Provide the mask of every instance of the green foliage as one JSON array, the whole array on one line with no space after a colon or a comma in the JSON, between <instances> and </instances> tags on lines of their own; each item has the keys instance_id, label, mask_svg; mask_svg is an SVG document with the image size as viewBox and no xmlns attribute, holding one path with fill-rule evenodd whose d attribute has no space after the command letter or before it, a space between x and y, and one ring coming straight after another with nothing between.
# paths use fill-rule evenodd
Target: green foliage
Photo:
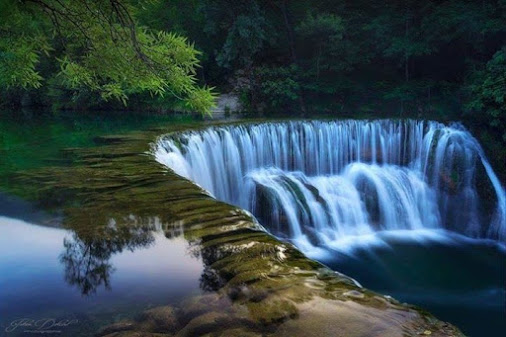
<instances>
[{"instance_id":1,"label":"green foliage","mask_svg":"<svg viewBox=\"0 0 506 337\"><path fill-rule=\"evenodd\" d=\"M142 9L139 2L133 2L137 7L126 1L114 0L107 4L100 1L66 1L48 0L29 3L10 0L4 8L0 30L8 32L0 37L0 87L27 87L40 88L45 78L48 79L47 84L56 86L51 92L70 91L74 98L90 92L100 97L102 101L116 100L126 105L128 98L133 95L145 93L160 97L168 96L178 98L187 108L203 113L208 113L214 104L214 96L211 89L197 86L196 69L199 64L199 52L183 37L177 34L154 30L138 25L135 19L135 13ZM40 74L41 54L58 64L53 71L49 70L44 74ZM31 20L37 23L25 30L24 23Z\"/></svg>"},{"instance_id":2,"label":"green foliage","mask_svg":"<svg viewBox=\"0 0 506 337\"><path fill-rule=\"evenodd\" d=\"M252 57L262 48L267 36L265 30L266 20L256 12L251 15L241 15L237 17L229 31L223 47L219 52L216 58L218 64L222 66L229 67L236 61L243 66L247 65L252 62Z\"/></svg>"},{"instance_id":3,"label":"green foliage","mask_svg":"<svg viewBox=\"0 0 506 337\"><path fill-rule=\"evenodd\" d=\"M323 13L315 16L310 15L295 28L299 38L303 41L304 49L308 50L312 71L315 75L318 79L322 70L334 70L342 64L341 53L340 53L342 46L341 42L345 29L342 18L333 14Z\"/></svg>"},{"instance_id":4,"label":"green foliage","mask_svg":"<svg viewBox=\"0 0 506 337\"><path fill-rule=\"evenodd\" d=\"M290 66L288 67L280 67L270 68L264 67L256 70L256 80L259 86L260 101L265 102L267 111L274 111L282 109L291 109L299 97L300 84L297 81L297 77L299 70L296 66Z\"/></svg>"},{"instance_id":5,"label":"green foliage","mask_svg":"<svg viewBox=\"0 0 506 337\"><path fill-rule=\"evenodd\" d=\"M265 47L266 47L272 33L270 26L262 10L258 1L250 0L246 1L221 0L217 1L203 1L199 11L204 13L206 21L204 29L207 34L212 37L217 37L216 45L213 46L216 62L219 66L227 68L238 67L247 67L251 66L256 55Z\"/></svg>"},{"instance_id":6,"label":"green foliage","mask_svg":"<svg viewBox=\"0 0 506 337\"><path fill-rule=\"evenodd\" d=\"M27 88L29 87L40 88L43 79L39 72L35 69L40 60L41 55L47 55L51 49L49 42L47 37L39 32L39 25L34 23L35 18L29 13L25 15L18 6L18 1L12 0L7 0L0 4L0 48L0 87L18 87Z\"/></svg>"},{"instance_id":7,"label":"green foliage","mask_svg":"<svg viewBox=\"0 0 506 337\"><path fill-rule=\"evenodd\" d=\"M502 137L502 141L506 144L506 45L494 54L491 60L487 62L485 69L478 71L473 74L473 80L469 87L471 94L471 99L467 105L468 110L477 115L485 114L488 121L489 125L500 133Z\"/></svg>"},{"instance_id":8,"label":"green foliage","mask_svg":"<svg viewBox=\"0 0 506 337\"><path fill-rule=\"evenodd\" d=\"M245 106L252 112L330 113L351 115L350 111L399 111L405 116L426 116L449 117L452 110L459 114L464 107L496 133L505 123L500 82L503 51L498 52L506 41L506 0L467 1L463 0L431 1L400 0L382 1L321 0L310 2L302 0L172 0L121 0L101 1L41 0L33 1L5 0L0 3L0 95L1 99L17 96L18 100L49 102L57 107L101 107L106 101L109 106L151 107L209 112L214 100L213 87L238 92ZM59 11L43 9L43 3ZM68 13L80 14L69 18Z\"/></svg>"},{"instance_id":9,"label":"green foliage","mask_svg":"<svg viewBox=\"0 0 506 337\"><path fill-rule=\"evenodd\" d=\"M211 115L209 109L215 107L215 96L212 91L212 88L207 88L198 88L191 92L190 93L188 99L184 100L186 105L190 111L203 111L207 112L207 114Z\"/></svg>"},{"instance_id":10,"label":"green foliage","mask_svg":"<svg viewBox=\"0 0 506 337\"><path fill-rule=\"evenodd\" d=\"M300 23L296 30L300 33L301 37L311 38L316 40L320 43L330 42L336 42L341 39L344 28L342 18L333 14L325 13L315 15L309 14L305 20Z\"/></svg>"}]
</instances>

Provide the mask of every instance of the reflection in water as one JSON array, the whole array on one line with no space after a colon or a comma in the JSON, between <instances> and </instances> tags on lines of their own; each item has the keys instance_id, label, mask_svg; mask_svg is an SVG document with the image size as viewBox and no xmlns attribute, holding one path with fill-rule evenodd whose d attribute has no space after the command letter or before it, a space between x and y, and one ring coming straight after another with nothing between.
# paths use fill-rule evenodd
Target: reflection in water
<instances>
[{"instance_id":1,"label":"reflection in water","mask_svg":"<svg viewBox=\"0 0 506 337\"><path fill-rule=\"evenodd\" d=\"M219 274L215 269L211 267L213 263L218 260L216 256L218 252L218 248L215 246L211 246L213 247L203 248L194 251L198 252L202 259L204 266L200 280L200 286L203 291L216 291L223 287L225 282L219 275Z\"/></svg>"},{"instance_id":2,"label":"reflection in water","mask_svg":"<svg viewBox=\"0 0 506 337\"><path fill-rule=\"evenodd\" d=\"M184 237L185 241L188 243L187 254L203 262L203 267L199 282L200 288L205 292L210 292L217 291L225 285L225 281L219 276L219 273L211 266L218 260L219 250L217 246L206 246L205 244L206 238L192 238L191 235L184 235L184 221L180 220L167 225L163 226L163 230L167 238L172 239L180 237Z\"/></svg>"},{"instance_id":3,"label":"reflection in water","mask_svg":"<svg viewBox=\"0 0 506 337\"><path fill-rule=\"evenodd\" d=\"M91 332L81 332L83 325L75 326L76 331L68 331L62 336L87 336L118 315L131 315L153 305L164 305L177 302L183 297L193 293L199 293L199 280L203 268L200 259L189 253L189 244L181 237L182 231L181 223L162 225L158 218L128 217L130 225L125 226L116 220L107 221L107 226L84 230L69 230L33 225L20 220L0 216L0 322L0 328L18 317L40 318L55 317L61 318L76 317L85 324L94 326ZM131 226L134 221L137 225Z\"/></svg>"},{"instance_id":4,"label":"reflection in water","mask_svg":"<svg viewBox=\"0 0 506 337\"><path fill-rule=\"evenodd\" d=\"M74 234L72 240L64 239L65 252L61 255L60 260L65 266L65 281L71 285L77 286L83 295L88 295L96 292L97 287L103 284L106 289L110 289L110 275L115 269L109 261L112 252L107 250L108 244L102 240L93 240L86 242L81 240Z\"/></svg>"},{"instance_id":5,"label":"reflection in water","mask_svg":"<svg viewBox=\"0 0 506 337\"><path fill-rule=\"evenodd\" d=\"M65 281L69 284L76 287L86 296L96 293L97 288L103 285L105 289L111 290L111 274L116 270L110 261L113 254L120 254L125 250L133 252L137 249L151 247L155 241L153 233L162 231L167 239L175 239L183 234L183 223L180 221L170 224L161 225L159 218L152 218L144 219L131 215L126 218L129 224L125 225L123 221L118 221L114 219L109 219L107 226L98 228L93 232L85 231L81 233L75 231L71 238L65 238L63 242L64 250L60 257L60 262L64 265L65 273ZM191 249L191 244L188 250L192 257L199 258L198 250Z\"/></svg>"},{"instance_id":6,"label":"reflection in water","mask_svg":"<svg viewBox=\"0 0 506 337\"><path fill-rule=\"evenodd\" d=\"M60 257L60 261L64 264L65 270L65 281L81 290L82 295L87 295L95 293L97 288L103 284L106 289L111 289L110 277L114 271L114 267L110 262L111 255L120 253L125 249L132 252L137 248L146 248L153 244L154 239L152 233L153 228L146 226L135 227L125 226L118 227L116 220L110 219L107 226L99 228L98 232L92 233L86 232L82 233L74 232L71 239L65 238L63 243L64 251ZM129 219L136 219L132 215Z\"/></svg>"}]
</instances>

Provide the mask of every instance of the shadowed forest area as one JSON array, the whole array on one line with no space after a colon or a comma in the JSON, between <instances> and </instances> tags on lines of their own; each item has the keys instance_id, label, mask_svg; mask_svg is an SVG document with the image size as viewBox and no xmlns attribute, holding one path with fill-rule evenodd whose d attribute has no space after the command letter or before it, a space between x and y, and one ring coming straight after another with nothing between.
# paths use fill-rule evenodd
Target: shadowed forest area
<instances>
[{"instance_id":1,"label":"shadowed forest area","mask_svg":"<svg viewBox=\"0 0 506 337\"><path fill-rule=\"evenodd\" d=\"M239 97L244 114L267 117L281 115L312 117L316 116L347 117L408 117L463 121L483 143L490 157L505 158L506 138L506 0L386 1L218 0L175 0L171 1L135 0L90 1L38 0L25 1L2 0L0 11L0 95L2 107L44 107L53 110L130 110L168 112L172 111L209 112L217 94L230 92Z\"/></svg>"}]
</instances>

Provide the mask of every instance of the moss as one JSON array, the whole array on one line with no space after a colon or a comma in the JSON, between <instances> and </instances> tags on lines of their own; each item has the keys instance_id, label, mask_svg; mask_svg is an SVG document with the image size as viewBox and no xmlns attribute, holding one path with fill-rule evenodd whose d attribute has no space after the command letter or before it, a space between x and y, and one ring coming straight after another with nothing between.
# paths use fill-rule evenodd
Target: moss
<instances>
[{"instance_id":1,"label":"moss","mask_svg":"<svg viewBox=\"0 0 506 337\"><path fill-rule=\"evenodd\" d=\"M270 300L266 300L259 302L251 302L246 305L252 318L257 321L265 325L270 324L276 323L280 323L289 319L297 318L298 312L297 308L291 301L279 299L272 299Z\"/></svg>"}]
</instances>

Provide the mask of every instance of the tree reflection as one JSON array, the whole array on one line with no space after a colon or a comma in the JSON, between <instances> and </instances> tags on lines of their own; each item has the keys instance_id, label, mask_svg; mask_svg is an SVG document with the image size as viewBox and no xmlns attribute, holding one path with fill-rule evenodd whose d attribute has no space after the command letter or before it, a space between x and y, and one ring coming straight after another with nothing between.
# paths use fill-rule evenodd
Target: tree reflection
<instances>
[{"instance_id":1,"label":"tree reflection","mask_svg":"<svg viewBox=\"0 0 506 337\"><path fill-rule=\"evenodd\" d=\"M112 253L108 251L102 240L80 240L78 236L74 234L71 239L64 238L64 243L65 251L60 258L65 267L65 279L67 283L80 289L82 295L88 295L95 292L102 283L106 289L110 289L110 276L115 269L109 261L110 256Z\"/></svg>"},{"instance_id":2,"label":"tree reflection","mask_svg":"<svg viewBox=\"0 0 506 337\"><path fill-rule=\"evenodd\" d=\"M112 219L107 226L99 228L93 231L88 231L80 233L75 231L71 238L64 238L64 251L60 257L60 262L64 265L65 273L65 279L67 283L78 288L83 296L93 295L102 284L105 289L111 289L111 274L116 270L110 262L110 258L115 254L120 253L124 250L134 251L135 249L148 247L153 244L154 240L152 233L153 229L152 226L130 226L118 225Z\"/></svg>"}]
</instances>

